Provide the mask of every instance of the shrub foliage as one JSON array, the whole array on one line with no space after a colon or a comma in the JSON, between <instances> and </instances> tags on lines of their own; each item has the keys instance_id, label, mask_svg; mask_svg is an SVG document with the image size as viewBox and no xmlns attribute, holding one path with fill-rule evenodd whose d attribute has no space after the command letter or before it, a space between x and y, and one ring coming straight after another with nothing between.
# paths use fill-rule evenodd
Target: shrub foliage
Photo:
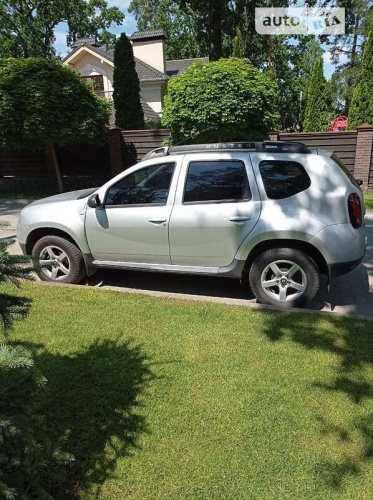
<instances>
[{"instance_id":1,"label":"shrub foliage","mask_svg":"<svg viewBox=\"0 0 373 500\"><path fill-rule=\"evenodd\" d=\"M59 61L34 58L26 59L8 59L0 63L0 148L39 148L49 144L59 145L100 142L104 141L105 127L109 119L109 111L107 102L95 95L89 87L75 72L64 66Z\"/></svg>"},{"instance_id":2,"label":"shrub foliage","mask_svg":"<svg viewBox=\"0 0 373 500\"><path fill-rule=\"evenodd\" d=\"M200 62L196 62L184 73L174 78L169 82L168 91L165 102L162 124L170 129L172 143L199 143L215 141L240 140L246 139L257 140L267 138L269 131L278 125L277 87L270 73L261 72L245 59L232 58L204 64Z\"/></svg>"},{"instance_id":3,"label":"shrub foliage","mask_svg":"<svg viewBox=\"0 0 373 500\"><path fill-rule=\"evenodd\" d=\"M51 498L44 487L45 472L52 467L70 463L73 459L72 455L64 451L64 444L67 434L56 440L49 436L46 418L40 411L39 394L47 381L35 366L33 349L19 341L11 342L8 337L8 333L12 326L14 320L26 316L31 306L31 300L24 297L9 295L0 289L0 314L2 330L0 337L0 498L12 499L21 498ZM0 243L0 286L7 282L19 286L22 279L31 279L30 273L33 269L27 256L10 255L7 249L15 241L3 239ZM1 228L5 225L0 223Z\"/></svg>"}]
</instances>

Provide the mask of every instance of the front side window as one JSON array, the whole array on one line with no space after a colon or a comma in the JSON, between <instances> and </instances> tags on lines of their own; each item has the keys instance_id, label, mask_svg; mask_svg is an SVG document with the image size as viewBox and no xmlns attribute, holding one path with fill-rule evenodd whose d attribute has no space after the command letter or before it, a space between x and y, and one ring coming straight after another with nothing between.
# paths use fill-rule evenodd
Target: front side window
<instances>
[{"instance_id":1,"label":"front side window","mask_svg":"<svg viewBox=\"0 0 373 500\"><path fill-rule=\"evenodd\" d=\"M309 188L311 184L310 178L304 168L300 163L292 161L287 161L268 160L260 162L259 167L265 190L268 198L271 199L282 199L287 198L303 191Z\"/></svg>"},{"instance_id":2,"label":"front side window","mask_svg":"<svg viewBox=\"0 0 373 500\"><path fill-rule=\"evenodd\" d=\"M109 188L106 198L105 205L141 205L145 204L162 205L166 204L173 174L175 167L175 163L164 163L143 168L123 178L114 185Z\"/></svg>"},{"instance_id":3,"label":"front side window","mask_svg":"<svg viewBox=\"0 0 373 500\"><path fill-rule=\"evenodd\" d=\"M252 199L251 196L244 163L240 161L231 160L221 161L196 161L189 164L185 187L183 203L212 202L232 202Z\"/></svg>"}]
</instances>

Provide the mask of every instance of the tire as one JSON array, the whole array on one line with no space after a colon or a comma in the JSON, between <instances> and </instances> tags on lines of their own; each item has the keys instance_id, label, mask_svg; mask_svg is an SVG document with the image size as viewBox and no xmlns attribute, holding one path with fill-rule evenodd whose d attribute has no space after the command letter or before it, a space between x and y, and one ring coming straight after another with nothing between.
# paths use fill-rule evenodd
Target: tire
<instances>
[{"instance_id":1,"label":"tire","mask_svg":"<svg viewBox=\"0 0 373 500\"><path fill-rule=\"evenodd\" d=\"M250 286L254 294L260 302L284 308L298 307L313 299L319 288L319 272L317 267L313 260L301 251L289 248L276 248L265 251L254 260L249 272L249 280Z\"/></svg>"},{"instance_id":2,"label":"tire","mask_svg":"<svg viewBox=\"0 0 373 500\"><path fill-rule=\"evenodd\" d=\"M37 241L32 250L32 255L36 268L36 273L42 281L58 283L72 284L79 283L86 275L86 270L84 260L81 252L73 243L61 237L52 235L46 236ZM53 263L52 267L47 265L49 262ZM39 267L46 263L46 267Z\"/></svg>"}]
</instances>

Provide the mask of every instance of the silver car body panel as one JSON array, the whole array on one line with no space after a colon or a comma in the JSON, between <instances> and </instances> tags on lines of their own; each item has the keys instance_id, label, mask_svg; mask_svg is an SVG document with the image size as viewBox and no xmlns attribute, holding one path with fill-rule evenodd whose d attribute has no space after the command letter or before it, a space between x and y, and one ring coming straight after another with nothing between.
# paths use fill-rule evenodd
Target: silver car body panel
<instances>
[{"instance_id":1,"label":"silver car body panel","mask_svg":"<svg viewBox=\"0 0 373 500\"><path fill-rule=\"evenodd\" d=\"M39 229L50 228L57 229L66 233L76 242L83 254L91 253L85 236L84 226L85 210L87 199L82 197L87 193L92 192L92 189L74 191L54 196L33 202L24 208L21 213L18 223L17 234L18 239L21 245L25 245L29 236L34 230ZM25 227L29 228L26 231Z\"/></svg>"},{"instance_id":2,"label":"silver car body panel","mask_svg":"<svg viewBox=\"0 0 373 500\"><path fill-rule=\"evenodd\" d=\"M130 174L147 166L155 165L159 163L175 163L175 168L171 183L166 205L162 206L147 205L107 206L95 209L87 207L86 211L85 226L86 236L93 258L98 261L111 261L118 262L122 261L142 263L163 264L171 264L168 236L168 229L182 158L153 160L139 164L126 171L126 175ZM113 180L106 184L104 189L98 191L100 199L104 199L107 189L123 177L122 173Z\"/></svg>"},{"instance_id":3,"label":"silver car body panel","mask_svg":"<svg viewBox=\"0 0 373 500\"><path fill-rule=\"evenodd\" d=\"M88 266L150 270L240 277L246 260L252 250L260 243L281 239L309 243L319 250L328 265L357 260L364 254L366 242L363 229L353 229L349 219L347 200L349 194L358 192L363 204L362 195L329 156L313 154L282 154L274 152L257 153L240 151L181 154L152 159L142 162L119 174L96 191L102 202L108 189L120 179L144 167L172 161L176 165L166 205L160 206L110 206L96 209L87 207L87 196L93 190L83 190L54 196L32 203L22 211L16 232L22 248L26 245L27 239L35 229L52 228L65 232L75 241L85 257ZM183 204L183 195L187 169L191 160L208 160L237 159L244 162L252 195L251 200L232 203L203 203ZM311 184L308 189L288 198L276 200L268 199L260 173L259 163L269 159L297 161L303 165L311 179Z\"/></svg>"},{"instance_id":4,"label":"silver car body panel","mask_svg":"<svg viewBox=\"0 0 373 500\"><path fill-rule=\"evenodd\" d=\"M187 172L190 162L201 160L201 154L188 154L183 160L175 201L170 221L169 234L171 260L173 265L192 266L209 266L224 267L230 265L233 261L238 248L244 240L253 230L259 219L261 210L261 201L250 161L249 156L238 152L230 153L205 153L202 161L237 160L244 163L251 191L251 199L247 201L235 202L206 202L187 204L183 204L183 196Z\"/></svg>"}]
</instances>

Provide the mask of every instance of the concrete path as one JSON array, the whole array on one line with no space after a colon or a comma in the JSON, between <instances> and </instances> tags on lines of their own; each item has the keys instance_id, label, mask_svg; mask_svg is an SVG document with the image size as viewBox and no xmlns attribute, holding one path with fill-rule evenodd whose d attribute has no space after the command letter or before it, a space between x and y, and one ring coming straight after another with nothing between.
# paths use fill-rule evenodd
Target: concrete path
<instances>
[{"instance_id":1,"label":"concrete path","mask_svg":"<svg viewBox=\"0 0 373 500\"><path fill-rule=\"evenodd\" d=\"M241 286L238 281L226 278L205 277L128 271L100 270L88 280L87 286L91 286L129 291L136 291L169 297L184 297L196 300L204 298L208 300L233 304L255 304L256 300L247 288ZM330 294L324 285L316 298L310 306L310 310L331 311L348 315L361 315L373 319L373 211L368 211L365 219L368 247L364 262L349 274L333 280L330 287ZM27 202L6 202L0 199L0 220L6 220L11 224L8 228L0 231L0 238L9 237L14 237L19 212ZM20 253L20 248L16 242L10 249L11 253Z\"/></svg>"}]
</instances>

